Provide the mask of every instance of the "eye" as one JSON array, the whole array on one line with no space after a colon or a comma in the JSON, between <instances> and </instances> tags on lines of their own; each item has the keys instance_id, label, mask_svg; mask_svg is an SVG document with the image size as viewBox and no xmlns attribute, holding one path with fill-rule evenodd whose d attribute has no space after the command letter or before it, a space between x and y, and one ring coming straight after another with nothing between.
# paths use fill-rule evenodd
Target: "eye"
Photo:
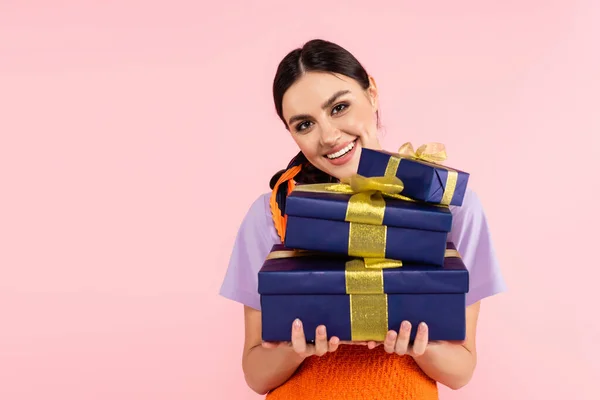
<instances>
[{"instance_id":1,"label":"eye","mask_svg":"<svg viewBox=\"0 0 600 400\"><path fill-rule=\"evenodd\" d=\"M295 126L296 131L299 132L308 129L311 125L312 123L309 121L303 121Z\"/></svg>"},{"instance_id":2,"label":"eye","mask_svg":"<svg viewBox=\"0 0 600 400\"><path fill-rule=\"evenodd\" d=\"M336 114L341 112L348 108L349 105L345 103L341 103L332 108L332 114Z\"/></svg>"}]
</instances>

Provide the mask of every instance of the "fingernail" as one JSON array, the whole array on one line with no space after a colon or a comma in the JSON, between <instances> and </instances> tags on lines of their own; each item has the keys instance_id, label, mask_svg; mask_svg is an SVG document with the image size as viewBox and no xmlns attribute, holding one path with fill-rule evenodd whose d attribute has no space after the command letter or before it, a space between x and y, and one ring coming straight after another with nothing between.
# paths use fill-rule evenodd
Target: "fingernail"
<instances>
[{"instance_id":1,"label":"fingernail","mask_svg":"<svg viewBox=\"0 0 600 400\"><path fill-rule=\"evenodd\" d=\"M339 339L337 337L333 337L331 340L331 342L334 346L335 345L339 344Z\"/></svg>"},{"instance_id":2,"label":"fingernail","mask_svg":"<svg viewBox=\"0 0 600 400\"><path fill-rule=\"evenodd\" d=\"M427 329L427 325L423 322L422 321L419 325L419 331L423 333L425 333Z\"/></svg>"},{"instance_id":3,"label":"fingernail","mask_svg":"<svg viewBox=\"0 0 600 400\"><path fill-rule=\"evenodd\" d=\"M395 331L392 331L388 332L387 336L390 341L395 341L397 337L397 333Z\"/></svg>"},{"instance_id":4,"label":"fingernail","mask_svg":"<svg viewBox=\"0 0 600 400\"><path fill-rule=\"evenodd\" d=\"M293 324L294 328L296 329L300 329L301 327L301 323L300 319L295 319L294 323Z\"/></svg>"},{"instance_id":5,"label":"fingernail","mask_svg":"<svg viewBox=\"0 0 600 400\"><path fill-rule=\"evenodd\" d=\"M401 325L401 329L405 332L409 331L410 329L410 323L407 321L403 321Z\"/></svg>"},{"instance_id":6,"label":"fingernail","mask_svg":"<svg viewBox=\"0 0 600 400\"><path fill-rule=\"evenodd\" d=\"M325 327L323 326L319 326L317 329L317 333L320 335L325 335L326 331L325 332Z\"/></svg>"}]
</instances>

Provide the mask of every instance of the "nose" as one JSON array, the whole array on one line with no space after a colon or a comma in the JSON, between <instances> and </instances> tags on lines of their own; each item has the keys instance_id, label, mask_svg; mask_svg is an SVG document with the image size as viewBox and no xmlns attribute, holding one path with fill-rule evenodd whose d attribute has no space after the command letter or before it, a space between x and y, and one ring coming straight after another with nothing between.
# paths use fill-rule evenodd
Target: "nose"
<instances>
[{"instance_id":1,"label":"nose","mask_svg":"<svg viewBox=\"0 0 600 400\"><path fill-rule=\"evenodd\" d=\"M323 146L331 147L335 145L339 140L341 136L341 131L335 126L331 124L323 126L321 133L320 139Z\"/></svg>"}]
</instances>

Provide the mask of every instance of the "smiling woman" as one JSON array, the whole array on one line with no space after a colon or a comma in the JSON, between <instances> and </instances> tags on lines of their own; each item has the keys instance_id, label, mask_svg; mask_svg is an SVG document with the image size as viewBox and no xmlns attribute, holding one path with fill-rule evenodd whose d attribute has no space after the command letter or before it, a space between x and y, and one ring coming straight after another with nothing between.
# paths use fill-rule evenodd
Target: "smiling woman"
<instances>
[{"instance_id":1,"label":"smiling woman","mask_svg":"<svg viewBox=\"0 0 600 400\"><path fill-rule=\"evenodd\" d=\"M307 43L303 48L292 51L282 60L277 70L273 86L273 93L276 111L300 149L299 157L306 158L305 167L313 167L324 173L320 180L329 181L346 177L357 171L361 147L380 148L377 138L379 121L377 89L373 78L369 76L358 60L350 53L335 44L321 40L314 40ZM297 178L297 182L308 183L302 175Z\"/></svg>"},{"instance_id":2,"label":"smiling woman","mask_svg":"<svg viewBox=\"0 0 600 400\"><path fill-rule=\"evenodd\" d=\"M381 149L377 135L379 125L377 88L374 80L348 51L333 43L322 40L313 40L286 55L278 67L272 88L276 111L300 150L287 167L271 179L271 191L258 198L248 212L239 230L221 292L222 296L244 304L245 326L245 340L242 364L247 384L258 393L268 393L268 399L360 399L373 398L438 399L437 382L456 390L468 383L476 365L475 339L480 300L500 292L505 288L493 250L484 212L475 193L468 189L461 207L450 207L453 216L452 229L447 239L454 243L470 273L470 288L466 301L466 340L462 342L428 342L428 324L422 323L415 327L405 321L395 330L390 330L382 343L341 343L337 337L328 337L325 325L316 328L314 344L306 342L302 321L296 320L290 327L291 343L262 343L260 296L257 289L258 272L274 244L282 243L285 238L285 199L297 183L337 182L356 173L362 149ZM416 330L414 344L409 343L411 331Z\"/></svg>"}]
</instances>

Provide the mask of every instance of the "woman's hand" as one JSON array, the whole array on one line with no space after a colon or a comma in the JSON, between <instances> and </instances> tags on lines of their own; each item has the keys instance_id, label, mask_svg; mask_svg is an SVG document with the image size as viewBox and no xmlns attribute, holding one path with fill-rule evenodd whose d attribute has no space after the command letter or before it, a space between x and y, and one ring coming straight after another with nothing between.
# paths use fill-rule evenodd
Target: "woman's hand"
<instances>
[{"instance_id":1,"label":"woman's hand","mask_svg":"<svg viewBox=\"0 0 600 400\"><path fill-rule=\"evenodd\" d=\"M422 321L418 326L416 335L412 347L409 343L412 327L411 323L408 321L403 321L401 325L398 333L392 330L388 331L385 340L382 342L369 342L368 346L371 350L381 344L383 344L385 351L390 354L394 353L400 355L409 355L413 357L417 357L423 355L430 344L428 338L428 326Z\"/></svg>"},{"instance_id":2,"label":"woman's hand","mask_svg":"<svg viewBox=\"0 0 600 400\"><path fill-rule=\"evenodd\" d=\"M323 325L317 326L315 334L315 343L313 344L307 343L306 340L302 323L299 319L296 319L292 325L291 342L263 342L262 346L266 348L288 347L292 347L297 355L303 359L314 355L318 356L322 356L327 353L337 351L339 344L359 344L366 345L366 342L352 342L340 341L338 337L332 336L328 341L326 327Z\"/></svg>"}]
</instances>

